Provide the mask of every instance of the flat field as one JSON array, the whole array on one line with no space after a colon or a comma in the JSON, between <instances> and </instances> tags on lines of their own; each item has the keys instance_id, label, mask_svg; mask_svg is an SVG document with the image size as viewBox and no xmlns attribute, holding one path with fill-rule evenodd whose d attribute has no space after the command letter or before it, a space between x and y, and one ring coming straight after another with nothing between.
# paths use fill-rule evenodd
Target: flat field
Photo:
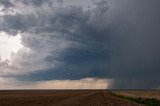
<instances>
[{"instance_id":1,"label":"flat field","mask_svg":"<svg viewBox=\"0 0 160 106\"><path fill-rule=\"evenodd\" d=\"M140 105L129 101L124 99L119 98L115 96L114 96L107 91L105 90L1 90L0 93L0 106L140 106Z\"/></svg>"}]
</instances>

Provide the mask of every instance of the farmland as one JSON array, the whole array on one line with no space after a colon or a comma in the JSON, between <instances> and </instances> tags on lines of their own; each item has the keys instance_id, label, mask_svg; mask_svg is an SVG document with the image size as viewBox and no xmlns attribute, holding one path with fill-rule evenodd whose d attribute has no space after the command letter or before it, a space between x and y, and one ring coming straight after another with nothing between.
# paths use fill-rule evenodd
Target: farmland
<instances>
[{"instance_id":1,"label":"farmland","mask_svg":"<svg viewBox=\"0 0 160 106\"><path fill-rule=\"evenodd\" d=\"M107 91L103 90L6 90L4 91L0 91L0 106L140 106L140 105L124 99L119 98L115 96L114 96Z\"/></svg>"}]
</instances>

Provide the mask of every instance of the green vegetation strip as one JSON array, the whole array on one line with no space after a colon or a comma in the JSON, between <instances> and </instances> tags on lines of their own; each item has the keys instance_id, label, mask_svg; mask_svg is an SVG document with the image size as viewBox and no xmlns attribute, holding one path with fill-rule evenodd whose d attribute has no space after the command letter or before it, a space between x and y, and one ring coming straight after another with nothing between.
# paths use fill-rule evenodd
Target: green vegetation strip
<instances>
[{"instance_id":1,"label":"green vegetation strip","mask_svg":"<svg viewBox=\"0 0 160 106\"><path fill-rule=\"evenodd\" d=\"M153 98L140 98L142 97L137 98L129 97L117 94L116 94L112 92L108 92L114 96L124 99L135 102L136 103L142 104L148 106L160 106L160 100Z\"/></svg>"}]
</instances>

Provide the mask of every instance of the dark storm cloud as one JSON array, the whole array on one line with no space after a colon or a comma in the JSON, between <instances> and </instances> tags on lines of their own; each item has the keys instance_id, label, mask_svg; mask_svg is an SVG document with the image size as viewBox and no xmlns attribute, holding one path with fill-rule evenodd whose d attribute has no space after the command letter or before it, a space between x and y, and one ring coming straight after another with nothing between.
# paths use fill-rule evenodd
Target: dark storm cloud
<instances>
[{"instance_id":1,"label":"dark storm cloud","mask_svg":"<svg viewBox=\"0 0 160 106\"><path fill-rule=\"evenodd\" d=\"M63 3L63 0L19 0L19 1L22 1L22 3L24 3L25 5L33 5L37 7L39 7L42 6L43 4L49 4L49 6L52 6L53 4L55 4L55 3L60 3L61 4ZM18 1L18 0L17 0Z\"/></svg>"},{"instance_id":2,"label":"dark storm cloud","mask_svg":"<svg viewBox=\"0 0 160 106\"><path fill-rule=\"evenodd\" d=\"M14 15L7 15L3 16L3 21L1 23L0 30L3 31L7 32L9 34L14 36L15 35L20 31L23 32L28 31L30 27L34 27L36 23L36 19L34 15L33 14L27 15L21 14L18 14Z\"/></svg>"},{"instance_id":3,"label":"dark storm cloud","mask_svg":"<svg viewBox=\"0 0 160 106\"><path fill-rule=\"evenodd\" d=\"M39 6L43 4L45 0L22 0L24 4L29 5L31 3L36 6Z\"/></svg>"},{"instance_id":4,"label":"dark storm cloud","mask_svg":"<svg viewBox=\"0 0 160 106\"><path fill-rule=\"evenodd\" d=\"M92 10L84 11L82 6L71 6L54 8L50 7L49 8L54 11L49 11L45 12L45 8L33 14L23 14L19 13L12 15L4 15L1 27L1 31L4 31L12 35L16 35L19 31L22 36L22 44L26 47L30 48L33 52L26 54L26 52L20 50L17 54L16 58L19 63L25 67L25 70L33 70L33 64L41 64L47 63L46 67L41 69L36 68L41 66L38 65L35 69L46 72L43 72L51 78L49 79L60 78L68 73L67 77L63 77L63 79L80 79L80 78L93 76L98 77L103 77L106 75L106 71L109 66L110 54L110 45L111 41L110 30L108 26L108 20L107 16L108 6L106 1L102 3L98 3L96 8ZM44 80L48 78L41 74ZM52 71L52 75L50 72L47 71ZM53 73L57 73L57 75ZM48 69L45 68L48 67Z\"/></svg>"},{"instance_id":5,"label":"dark storm cloud","mask_svg":"<svg viewBox=\"0 0 160 106\"><path fill-rule=\"evenodd\" d=\"M159 77L160 73L159 68L160 70L160 46L159 48L160 43L159 43L158 39L160 39L160 29L159 31L160 25L160 15L159 13L160 7L158 6L160 3L158 0L140 0L142 1L135 0L133 1L121 0L118 5L120 9L116 11L117 17L116 21L120 24L118 29L120 33L118 35L118 40L116 41L119 45L117 47L115 51L115 55L113 57L112 75L113 75L115 80L114 87L117 88L141 88L145 89L150 88L158 88L160 84Z\"/></svg>"},{"instance_id":6,"label":"dark storm cloud","mask_svg":"<svg viewBox=\"0 0 160 106\"><path fill-rule=\"evenodd\" d=\"M9 8L14 6L15 5L11 2L9 1L11 0L0 0L0 6L4 6L4 8Z\"/></svg>"},{"instance_id":7,"label":"dark storm cloud","mask_svg":"<svg viewBox=\"0 0 160 106\"><path fill-rule=\"evenodd\" d=\"M159 77L160 73L160 49L159 45L160 33L160 19L159 8L160 1L156 0L136 0L132 1L126 0L112 0L110 6L105 0L95 3L96 7L92 9L86 10L81 6L73 5L64 7L60 4L64 1L57 1L61 6L57 7L51 6L45 7L46 3L50 4L51 0L43 1L45 0L24 0L25 7L30 6L36 7L41 6L38 10L35 9L33 13L28 10L26 13L21 13L5 15L1 18L0 25L0 30L15 36L19 31L23 37L21 41L24 46L29 48L32 51L25 51L25 49L20 50L15 57L15 62L23 66L23 71L30 72L29 74L17 78L21 80L36 80L79 79L89 77L105 78L114 79L113 88L158 88L160 85Z\"/></svg>"},{"instance_id":8,"label":"dark storm cloud","mask_svg":"<svg viewBox=\"0 0 160 106\"><path fill-rule=\"evenodd\" d=\"M74 7L64 8L59 8L53 16L50 15L46 18L49 20L41 20L44 21L48 21L44 24L48 23L48 25L47 26L39 25L42 27L36 27L35 32L40 34L37 36L41 36L42 32L50 35L43 37L49 37L49 39L45 41L44 45L40 46L41 45L43 41L39 40L38 39L37 41L38 37L31 37L31 39L24 39L25 37L22 38L23 44L28 47L33 48L38 51L38 49L50 47L47 50L48 55L44 58L51 66L55 64L55 60L61 63L59 67L49 69L44 72L34 73L28 77L32 79L39 79L43 80L50 79L80 79L84 77L103 77L103 78L107 75L107 71L105 71L109 68L109 64L111 52L111 47L110 49L111 41L110 31L109 27L104 27L106 28L102 27L107 25L105 24L100 24L105 20L109 20L105 17L101 17L100 19L99 15L103 16L108 11L107 7L99 8L99 7L94 10L89 11L85 12L81 7L77 7L73 6ZM65 42L67 45L69 42L69 46L68 46L64 48L63 43L65 46ZM98 24L99 28L97 28L96 24L97 26ZM38 76L39 77L34 77L34 76ZM96 12L99 11L98 13ZM103 11L103 15L102 14Z\"/></svg>"},{"instance_id":9,"label":"dark storm cloud","mask_svg":"<svg viewBox=\"0 0 160 106\"><path fill-rule=\"evenodd\" d=\"M49 3L53 4L54 0L0 0L0 5L4 6L4 8L8 8L13 7L17 4L16 3L20 2L26 5L33 5L38 7L39 6L40 6L45 3ZM63 0L57 0L58 3L63 3Z\"/></svg>"}]
</instances>

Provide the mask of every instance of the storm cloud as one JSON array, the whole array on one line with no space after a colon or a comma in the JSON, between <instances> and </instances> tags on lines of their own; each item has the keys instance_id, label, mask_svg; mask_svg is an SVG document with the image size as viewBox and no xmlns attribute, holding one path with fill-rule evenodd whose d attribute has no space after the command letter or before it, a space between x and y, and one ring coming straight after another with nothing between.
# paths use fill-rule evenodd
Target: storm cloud
<instances>
[{"instance_id":1,"label":"storm cloud","mask_svg":"<svg viewBox=\"0 0 160 106\"><path fill-rule=\"evenodd\" d=\"M0 20L0 31L12 36L21 35L21 42L24 47L20 49L17 53L12 53L11 60L5 61L0 60L0 69L4 73L0 75L2 77L13 77L17 80L26 81L30 81L67 80L79 80L85 78L112 79L112 88L132 88L155 89L160 86L159 78L160 60L159 35L160 33L159 26L160 28L159 1L143 0L140 1L136 0L132 1L124 0L116 1L118 0L101 0L97 1L87 0L87 6L82 3L86 1L77 1L75 5L73 0L69 0L70 5L64 0L6 0L8 1L1 0L0 3L2 13Z\"/></svg>"},{"instance_id":2,"label":"storm cloud","mask_svg":"<svg viewBox=\"0 0 160 106\"><path fill-rule=\"evenodd\" d=\"M148 88L153 89L158 87L160 83L158 80L159 80L159 72L160 66L159 68L160 57L159 53L160 53L159 41L158 40L160 37L160 30L159 32L160 23L159 6L160 2L156 0L152 1L148 0L144 0L140 1L136 0L132 1L122 0L118 3L116 8L120 8L120 10L116 10L115 14L119 16L117 20L121 27L118 28L119 32L118 43L117 50L116 48L115 53L112 64L113 64L112 70L114 74L114 76L116 80L114 84L115 88L139 88L146 89Z\"/></svg>"}]
</instances>

